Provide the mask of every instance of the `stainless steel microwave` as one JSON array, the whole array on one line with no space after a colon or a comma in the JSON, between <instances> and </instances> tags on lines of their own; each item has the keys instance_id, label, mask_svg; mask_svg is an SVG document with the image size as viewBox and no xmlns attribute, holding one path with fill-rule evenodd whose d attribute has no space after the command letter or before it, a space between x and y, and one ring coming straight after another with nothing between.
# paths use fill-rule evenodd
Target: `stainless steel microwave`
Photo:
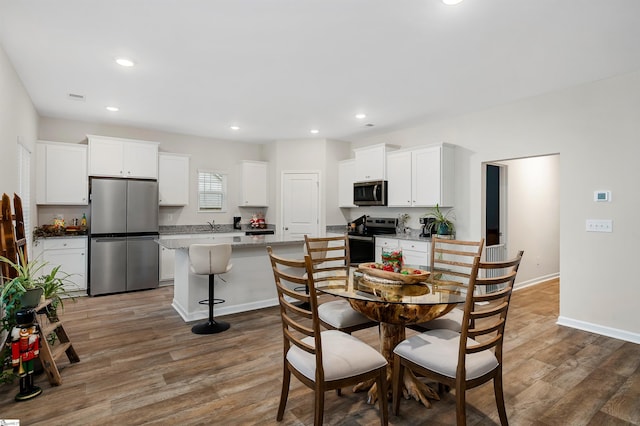
<instances>
[{"instance_id":1,"label":"stainless steel microwave","mask_svg":"<svg viewBox=\"0 0 640 426\"><path fill-rule=\"evenodd\" d=\"M355 182L353 192L353 201L355 205L362 206L387 206L387 181L368 181L366 182Z\"/></svg>"}]
</instances>

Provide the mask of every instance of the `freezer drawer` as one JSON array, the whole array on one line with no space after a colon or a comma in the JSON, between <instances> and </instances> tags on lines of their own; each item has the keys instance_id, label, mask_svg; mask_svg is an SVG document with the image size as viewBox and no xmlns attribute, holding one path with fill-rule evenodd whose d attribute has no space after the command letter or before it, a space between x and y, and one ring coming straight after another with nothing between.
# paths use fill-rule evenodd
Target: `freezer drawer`
<instances>
[{"instance_id":1,"label":"freezer drawer","mask_svg":"<svg viewBox=\"0 0 640 426\"><path fill-rule=\"evenodd\" d=\"M123 292L126 291L126 283L127 279L126 275L127 255L127 238L92 238L90 248L89 294L93 296L103 294Z\"/></svg>"},{"instance_id":2,"label":"freezer drawer","mask_svg":"<svg viewBox=\"0 0 640 426\"><path fill-rule=\"evenodd\" d=\"M153 240L158 237L156 236L132 237L127 237L127 282L126 291L155 288L159 286L159 245Z\"/></svg>"}]
</instances>

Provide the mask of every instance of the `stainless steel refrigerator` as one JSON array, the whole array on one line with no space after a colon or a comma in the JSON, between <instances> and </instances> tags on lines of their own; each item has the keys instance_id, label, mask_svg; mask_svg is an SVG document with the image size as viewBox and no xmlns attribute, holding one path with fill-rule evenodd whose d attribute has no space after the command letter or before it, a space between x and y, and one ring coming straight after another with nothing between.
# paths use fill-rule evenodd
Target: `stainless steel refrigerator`
<instances>
[{"instance_id":1,"label":"stainless steel refrigerator","mask_svg":"<svg viewBox=\"0 0 640 426\"><path fill-rule=\"evenodd\" d=\"M90 182L90 203L89 292L90 296L153 288L158 287L159 275L159 248L154 239L158 238L158 186L157 181L101 178L92 178Z\"/></svg>"}]
</instances>

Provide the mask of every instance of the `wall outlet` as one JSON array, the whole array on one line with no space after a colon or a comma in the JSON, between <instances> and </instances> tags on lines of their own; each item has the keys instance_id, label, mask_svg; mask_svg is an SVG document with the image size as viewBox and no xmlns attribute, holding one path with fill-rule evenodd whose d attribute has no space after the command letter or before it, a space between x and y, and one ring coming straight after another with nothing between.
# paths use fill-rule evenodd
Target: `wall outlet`
<instances>
[{"instance_id":1,"label":"wall outlet","mask_svg":"<svg viewBox=\"0 0 640 426\"><path fill-rule=\"evenodd\" d=\"M586 232L612 232L612 220L599 220L588 219L586 222Z\"/></svg>"}]
</instances>

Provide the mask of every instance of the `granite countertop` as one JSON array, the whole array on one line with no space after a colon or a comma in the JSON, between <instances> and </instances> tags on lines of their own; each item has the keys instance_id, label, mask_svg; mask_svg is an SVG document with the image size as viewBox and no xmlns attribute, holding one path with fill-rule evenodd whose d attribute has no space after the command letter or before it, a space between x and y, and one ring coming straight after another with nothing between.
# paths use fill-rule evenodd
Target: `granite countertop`
<instances>
[{"instance_id":1,"label":"granite countertop","mask_svg":"<svg viewBox=\"0 0 640 426\"><path fill-rule=\"evenodd\" d=\"M160 245L169 249L184 249L193 244L231 244L233 248L254 247L265 247L269 245L273 246L295 244L304 244L304 239L300 237L285 237L281 235L266 235L248 236L242 235L230 237L215 237L215 235L200 238L199 237L181 238L167 239L161 238L154 240Z\"/></svg>"}]
</instances>

